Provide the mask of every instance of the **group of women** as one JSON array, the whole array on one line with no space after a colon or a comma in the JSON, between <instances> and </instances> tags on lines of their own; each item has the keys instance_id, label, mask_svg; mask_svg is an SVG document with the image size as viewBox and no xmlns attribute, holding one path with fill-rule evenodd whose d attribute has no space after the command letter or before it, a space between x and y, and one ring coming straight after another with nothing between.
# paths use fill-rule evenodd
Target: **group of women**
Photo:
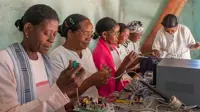
<instances>
[{"instance_id":1,"label":"group of women","mask_svg":"<svg viewBox=\"0 0 200 112\"><path fill-rule=\"evenodd\" d=\"M100 96L105 97L115 91L121 91L124 87L132 78L127 74L130 72L134 72L139 62L138 56L142 54L139 45L139 41L143 31L143 24L139 21L133 21L126 25L123 23L117 23L113 18L107 17L101 18L94 26L88 17L80 14L70 14L59 26L59 19L56 11L49 6L41 4L37 4L30 7L24 14L21 19L20 19L15 22L15 26L23 33L23 39L21 43L15 43L9 46L7 49L0 51L1 56L0 61L0 110L3 112L40 112L67 111L69 108L68 104L76 99L77 89L79 95L93 97L95 101ZM57 32L61 35L60 36L65 38L64 44L56 48L47 55L47 53L55 40ZM92 53L88 47L90 43L91 39L97 39L98 43ZM72 61L75 61L79 64L74 68Z\"/></svg>"}]
</instances>

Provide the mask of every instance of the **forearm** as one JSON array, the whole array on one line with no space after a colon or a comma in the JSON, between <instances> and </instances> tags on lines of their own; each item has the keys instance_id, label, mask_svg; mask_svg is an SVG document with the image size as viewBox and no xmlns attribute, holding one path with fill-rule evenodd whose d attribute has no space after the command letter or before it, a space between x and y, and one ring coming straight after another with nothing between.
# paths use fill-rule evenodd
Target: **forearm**
<instances>
[{"instance_id":1,"label":"forearm","mask_svg":"<svg viewBox=\"0 0 200 112\"><path fill-rule=\"evenodd\" d=\"M29 102L22 105L21 105L16 101L11 101L9 104L8 102L2 103L0 105L0 110L3 110L3 112L53 112L60 108L69 102L70 100L67 96L62 93L56 85L54 85L54 86L46 91L46 93L44 93L38 97L38 98L34 100Z\"/></svg>"},{"instance_id":2,"label":"forearm","mask_svg":"<svg viewBox=\"0 0 200 112\"><path fill-rule=\"evenodd\" d=\"M81 95L89 88L93 86L94 86L93 81L92 83L91 77L89 77L83 81L81 85L78 89L79 95ZM73 91L69 94L71 95L70 98L72 98L76 97L76 93L73 93L77 91Z\"/></svg>"},{"instance_id":3,"label":"forearm","mask_svg":"<svg viewBox=\"0 0 200 112\"><path fill-rule=\"evenodd\" d=\"M200 48L200 46L196 46L196 44L193 44L189 46L189 49L192 50L199 50Z\"/></svg>"},{"instance_id":4,"label":"forearm","mask_svg":"<svg viewBox=\"0 0 200 112\"><path fill-rule=\"evenodd\" d=\"M140 62L140 58L138 58L127 67L127 71L131 71L136 69L136 67Z\"/></svg>"},{"instance_id":5,"label":"forearm","mask_svg":"<svg viewBox=\"0 0 200 112\"><path fill-rule=\"evenodd\" d=\"M123 61L117 70L115 74L115 78L116 76L117 80L120 80L121 77L119 76L121 75L126 71L127 67L127 65L125 64L123 64Z\"/></svg>"}]
</instances>

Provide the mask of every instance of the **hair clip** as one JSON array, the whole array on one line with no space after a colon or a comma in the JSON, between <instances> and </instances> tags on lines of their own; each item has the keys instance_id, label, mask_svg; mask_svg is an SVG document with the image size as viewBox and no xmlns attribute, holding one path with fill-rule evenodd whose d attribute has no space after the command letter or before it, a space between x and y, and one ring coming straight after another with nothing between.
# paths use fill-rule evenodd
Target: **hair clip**
<instances>
[{"instance_id":1,"label":"hair clip","mask_svg":"<svg viewBox=\"0 0 200 112\"><path fill-rule=\"evenodd\" d=\"M70 22L73 24L75 24L72 18L69 18Z\"/></svg>"},{"instance_id":2,"label":"hair clip","mask_svg":"<svg viewBox=\"0 0 200 112\"><path fill-rule=\"evenodd\" d=\"M68 25L65 20L64 25L66 27L68 27Z\"/></svg>"}]
</instances>

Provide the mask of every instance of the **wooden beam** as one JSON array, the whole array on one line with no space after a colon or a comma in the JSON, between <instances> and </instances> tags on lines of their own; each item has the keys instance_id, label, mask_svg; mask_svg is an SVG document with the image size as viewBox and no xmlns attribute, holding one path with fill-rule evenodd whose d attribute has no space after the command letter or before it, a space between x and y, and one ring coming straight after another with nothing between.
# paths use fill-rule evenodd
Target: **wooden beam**
<instances>
[{"instance_id":1,"label":"wooden beam","mask_svg":"<svg viewBox=\"0 0 200 112\"><path fill-rule=\"evenodd\" d=\"M158 20L156 24L150 34L149 34L144 42L143 47L142 45L141 51L144 53L151 52L152 50L152 46L153 42L158 30L162 27L161 23L164 17L168 14L173 14L177 16L178 16L184 7L187 2L187 0L168 0L168 3L166 7L161 15Z\"/></svg>"}]
</instances>

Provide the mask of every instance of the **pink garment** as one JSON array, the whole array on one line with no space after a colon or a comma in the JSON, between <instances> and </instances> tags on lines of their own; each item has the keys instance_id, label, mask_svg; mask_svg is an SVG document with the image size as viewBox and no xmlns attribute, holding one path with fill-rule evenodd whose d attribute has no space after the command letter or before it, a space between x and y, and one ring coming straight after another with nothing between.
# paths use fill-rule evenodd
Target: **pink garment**
<instances>
[{"instance_id":1,"label":"pink garment","mask_svg":"<svg viewBox=\"0 0 200 112\"><path fill-rule=\"evenodd\" d=\"M106 42L102 39L100 38L98 42L96 47L93 52L93 59L96 67L99 71L101 69L103 65L105 65L109 67L112 71L111 77L114 77L116 72L114 63L111 52L109 48L106 44ZM107 96L111 93L115 91L119 91L123 89L123 87L121 83L121 81L118 81L113 78L110 78L106 84L102 86L101 85L98 89L99 94L102 96ZM115 49L113 45L112 47Z\"/></svg>"}]
</instances>

